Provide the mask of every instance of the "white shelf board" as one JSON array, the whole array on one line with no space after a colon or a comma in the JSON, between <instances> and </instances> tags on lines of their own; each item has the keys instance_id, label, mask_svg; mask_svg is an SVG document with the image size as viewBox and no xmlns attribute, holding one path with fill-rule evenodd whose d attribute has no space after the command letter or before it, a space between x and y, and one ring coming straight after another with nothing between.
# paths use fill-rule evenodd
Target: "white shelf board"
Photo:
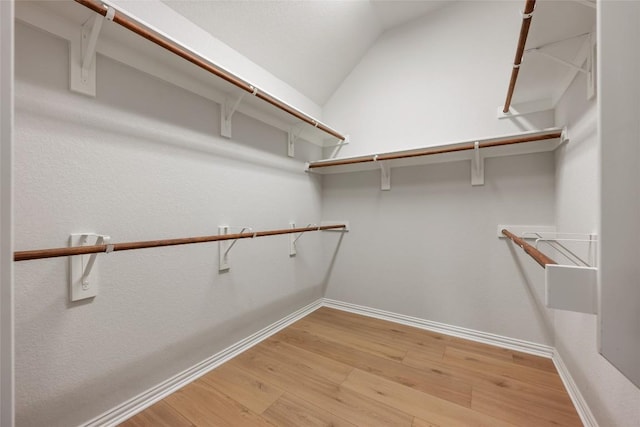
<instances>
[{"instance_id":1,"label":"white shelf board","mask_svg":"<svg viewBox=\"0 0 640 427\"><path fill-rule=\"evenodd\" d=\"M103 25L98 40L96 51L97 53L189 91L221 105L226 99L235 100L241 94L246 92L175 55L134 33L114 23L106 21ZM80 36L80 28L85 21L96 13L73 1L37 2L25 2L16 3L16 19L29 25L36 27L67 40ZM238 112L286 132L290 131L292 127L304 126L304 130L301 134L301 139L323 147L332 147L339 141L330 135L298 119L262 100L247 93L238 108Z\"/></svg>"},{"instance_id":2,"label":"white shelf board","mask_svg":"<svg viewBox=\"0 0 640 427\"><path fill-rule=\"evenodd\" d=\"M562 144L561 138L555 138L544 140L493 147L481 148L480 152L483 158L489 158L519 155L553 151ZM471 149L463 151L389 160L383 160L391 168L468 160L472 160L475 151ZM481 139L456 142L441 145L427 146L408 150L380 153L376 153L380 156L400 154L411 154L420 150L450 147L469 144L478 141L480 143L527 136L545 135L562 131L559 127L540 131L527 132ZM308 172L319 174L332 174L374 170L380 170L379 162L367 161L368 162L343 165L309 168ZM369 157L374 154L366 156L360 156L321 160L311 163L315 165L342 160L358 159L364 157Z\"/></svg>"}]
</instances>

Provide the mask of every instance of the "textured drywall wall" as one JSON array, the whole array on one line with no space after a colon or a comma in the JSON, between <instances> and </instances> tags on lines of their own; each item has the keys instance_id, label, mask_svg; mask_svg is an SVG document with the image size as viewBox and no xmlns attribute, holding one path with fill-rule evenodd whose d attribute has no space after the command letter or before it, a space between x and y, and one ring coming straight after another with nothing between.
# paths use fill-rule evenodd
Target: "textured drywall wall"
<instances>
[{"instance_id":1,"label":"textured drywall wall","mask_svg":"<svg viewBox=\"0 0 640 427\"><path fill-rule=\"evenodd\" d=\"M478 2L460 1L434 11L426 16L383 34L369 50L324 107L324 119L343 132L350 135L352 143L342 149L340 156L358 155L442 144L459 140L469 140L553 126L553 114L548 112L507 120L496 120L498 107L504 103L521 21L518 17L522 4L518 2Z\"/></svg>"},{"instance_id":2,"label":"textured drywall wall","mask_svg":"<svg viewBox=\"0 0 640 427\"><path fill-rule=\"evenodd\" d=\"M554 224L554 164L552 153L486 160L484 186L471 187L469 161L391 169L391 191L380 191L380 171L324 176L323 186L323 216L349 219L353 229L341 245L328 286L328 297L487 332L551 345L552 341L550 312L542 307L542 269L515 247L497 238L497 224ZM435 11L428 16L388 32L378 40L324 108L325 118L351 134L353 143L345 147L340 155L372 153L548 127L553 126L553 115L547 112L530 118L503 121L496 118L496 109L504 100L515 42L504 34L518 34L517 3L499 2L460 2Z\"/></svg>"},{"instance_id":3,"label":"textured drywall wall","mask_svg":"<svg viewBox=\"0 0 640 427\"><path fill-rule=\"evenodd\" d=\"M465 161L392 169L392 189L381 192L379 171L324 176L323 211L326 218L348 218L352 229L340 245L327 290L327 297L444 323L540 343L551 344L551 320L546 309L540 307L543 289L543 270L518 248L497 237L497 224L553 224L553 153L487 159L485 166L485 186L473 188L470 183L470 162Z\"/></svg>"},{"instance_id":4,"label":"textured drywall wall","mask_svg":"<svg viewBox=\"0 0 640 427\"><path fill-rule=\"evenodd\" d=\"M597 109L596 100L586 101L586 79L580 75L573 83L557 107L556 118L559 125L567 125L571 141L556 152L556 218L558 230L567 233L586 233L597 232L600 207L599 180L600 161L597 130ZM640 424L640 390L627 379L599 353L597 338L598 334L597 316L558 310L554 317L555 345L595 416L601 426L636 426ZM601 149L607 150L605 141Z\"/></svg>"},{"instance_id":5,"label":"textured drywall wall","mask_svg":"<svg viewBox=\"0 0 640 427\"><path fill-rule=\"evenodd\" d=\"M320 221L320 180L304 173L303 161L319 157L319 149L299 143L296 147L297 159L286 158L286 134L237 113L234 117L234 140L219 138L219 107L207 100L136 71L124 65L98 56L98 95L95 99L68 92L68 44L47 34L21 24L17 26L16 81L15 233L17 250L66 246L69 233L92 232L108 234L116 242L217 234L217 225L226 224L266 229L287 228L291 219L303 224ZM94 301L68 302L68 260L64 258L15 263L17 426L76 426L200 361L323 295L322 282L326 269L322 262L321 233L310 233L298 242L298 257L289 258L287 235L237 242L230 254L231 271L218 274L218 249L215 243L102 254L97 260L100 292Z\"/></svg>"},{"instance_id":6,"label":"textured drywall wall","mask_svg":"<svg viewBox=\"0 0 640 427\"><path fill-rule=\"evenodd\" d=\"M291 105L320 120L321 116L321 107L307 96L235 50L186 18L159 0L110 0L116 9L122 11L160 33L168 36L183 46L188 46L190 50L209 60L214 64L226 70Z\"/></svg>"},{"instance_id":7,"label":"textured drywall wall","mask_svg":"<svg viewBox=\"0 0 640 427\"><path fill-rule=\"evenodd\" d=\"M638 166L640 159L640 106L640 51L636 49L624 50L619 47L640 41L640 2L607 2L601 5L599 22L600 34L599 40L601 64L599 68L600 102L599 120L602 145L600 164L601 180L601 207L600 214L601 244L599 277L601 285L600 314L601 338L600 342L602 354L631 379L636 386L640 387L640 287L638 283L640 276L640 258L636 243L640 238L640 172ZM612 69L611 64L620 65Z\"/></svg>"},{"instance_id":8,"label":"textured drywall wall","mask_svg":"<svg viewBox=\"0 0 640 427\"><path fill-rule=\"evenodd\" d=\"M567 233L585 233L598 232L600 209L600 150L606 150L612 145L611 137L604 140L600 148L598 138L597 99L587 101L586 96L586 78L580 74L562 98L556 110L556 124L567 126L571 141L556 152L556 217L558 230ZM554 317L555 345L597 420L601 426L640 426L640 390L599 353L598 342L598 316L558 310ZM620 200L615 204L623 208L628 202ZM611 116L611 110L602 110L607 116ZM617 20L615 32L622 21Z\"/></svg>"},{"instance_id":9,"label":"textured drywall wall","mask_svg":"<svg viewBox=\"0 0 640 427\"><path fill-rule=\"evenodd\" d=\"M13 165L13 92L14 42L13 29L14 13L13 2L1 2L0 7L0 138L1 142L0 147L0 426L12 427L14 422L14 370L13 297L13 227L12 221L13 199L12 175Z\"/></svg>"}]
</instances>

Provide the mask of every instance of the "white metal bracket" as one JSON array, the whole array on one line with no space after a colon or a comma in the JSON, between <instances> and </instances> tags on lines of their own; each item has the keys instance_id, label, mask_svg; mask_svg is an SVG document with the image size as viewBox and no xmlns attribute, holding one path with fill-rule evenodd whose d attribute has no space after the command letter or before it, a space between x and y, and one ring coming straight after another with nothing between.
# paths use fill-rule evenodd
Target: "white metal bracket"
<instances>
[{"instance_id":1,"label":"white metal bracket","mask_svg":"<svg viewBox=\"0 0 640 427\"><path fill-rule=\"evenodd\" d=\"M224 272L230 269L228 262L227 256L229 251L227 250L229 245L227 240L223 240L218 242L219 254L219 272ZM219 231L218 234L220 235L224 235L228 234L229 226L218 226Z\"/></svg>"},{"instance_id":2,"label":"white metal bracket","mask_svg":"<svg viewBox=\"0 0 640 427\"><path fill-rule=\"evenodd\" d=\"M297 253L296 248L296 243L298 239L294 234L290 234L289 237L289 256L292 257L296 256ZM292 229L296 228L294 222L290 222L290 228Z\"/></svg>"},{"instance_id":3,"label":"white metal bracket","mask_svg":"<svg viewBox=\"0 0 640 427\"><path fill-rule=\"evenodd\" d=\"M345 139L343 140L339 140L337 144L334 145L334 149L329 157L329 158L333 159L336 158L342 148L346 145L350 143L350 135L345 135Z\"/></svg>"},{"instance_id":4,"label":"white metal bracket","mask_svg":"<svg viewBox=\"0 0 640 427\"><path fill-rule=\"evenodd\" d=\"M232 104L230 100L226 99L221 106L220 110L221 116L221 136L228 138L231 138L232 134L232 118L235 112L236 112L246 93L242 93Z\"/></svg>"},{"instance_id":5,"label":"white metal bracket","mask_svg":"<svg viewBox=\"0 0 640 427\"><path fill-rule=\"evenodd\" d=\"M391 178L390 167L386 161L378 161L378 155L374 155L373 161L379 164L381 171L381 190L386 191L391 190Z\"/></svg>"},{"instance_id":6,"label":"white metal bracket","mask_svg":"<svg viewBox=\"0 0 640 427\"><path fill-rule=\"evenodd\" d=\"M219 272L225 272L231 270L228 262L228 257L229 253L233 246L237 243L238 239L231 240L221 240L218 242L219 250ZM240 227L234 226L224 225L218 227L219 231L219 235L228 235L231 228L240 228L239 234L243 233L247 230L252 231L252 227Z\"/></svg>"},{"instance_id":7,"label":"white metal bracket","mask_svg":"<svg viewBox=\"0 0 640 427\"><path fill-rule=\"evenodd\" d=\"M542 50L539 48L533 48L526 51L528 53L536 53L545 57L553 60L559 63L575 70L582 73L589 74L590 70L582 68L581 66L572 63Z\"/></svg>"},{"instance_id":8,"label":"white metal bracket","mask_svg":"<svg viewBox=\"0 0 640 427\"><path fill-rule=\"evenodd\" d=\"M300 239L305 232L303 230L303 232L297 234L297 235L293 234L293 233L289 235L289 256L292 257L296 256L297 252L296 242ZM295 229L296 227L294 222L291 222L290 225L291 229ZM316 227L317 225L313 224L309 224L305 227L312 227L312 226Z\"/></svg>"},{"instance_id":9,"label":"white metal bracket","mask_svg":"<svg viewBox=\"0 0 640 427\"><path fill-rule=\"evenodd\" d=\"M562 130L560 138L561 145L569 142L570 140L568 133L568 128L565 126Z\"/></svg>"},{"instance_id":10,"label":"white metal bracket","mask_svg":"<svg viewBox=\"0 0 640 427\"><path fill-rule=\"evenodd\" d=\"M292 126L288 132L287 153L288 157L295 157L295 143L300 139L301 135L305 128L304 124L294 126Z\"/></svg>"},{"instance_id":11,"label":"white metal bracket","mask_svg":"<svg viewBox=\"0 0 640 427\"><path fill-rule=\"evenodd\" d=\"M474 145L474 150L473 157L471 163L471 182L472 186L477 186L484 185L484 158L480 151L479 144L477 140Z\"/></svg>"},{"instance_id":12,"label":"white metal bracket","mask_svg":"<svg viewBox=\"0 0 640 427\"><path fill-rule=\"evenodd\" d=\"M70 267L70 301L76 301L96 297L98 289L97 275L95 263L98 253L86 255L78 255L69 257ZM110 237L106 235L100 235L93 233L81 233L79 234L71 234L69 240L69 246L72 247L94 245L107 245L106 253L113 251L113 245L109 245ZM90 238L96 239L90 242Z\"/></svg>"},{"instance_id":13,"label":"white metal bracket","mask_svg":"<svg viewBox=\"0 0 640 427\"><path fill-rule=\"evenodd\" d=\"M96 95L96 50L98 38L105 18L112 21L116 9L109 7L104 18L98 14L86 21L81 27L79 43L77 40L72 40L70 44L70 87L72 91L95 97Z\"/></svg>"},{"instance_id":14,"label":"white metal bracket","mask_svg":"<svg viewBox=\"0 0 640 427\"><path fill-rule=\"evenodd\" d=\"M596 47L594 33L588 32L560 40L555 41L539 46L525 50L526 53L535 53L545 57L570 68L573 72L572 76L569 82L572 81L577 73L584 73L587 77L587 98L592 99L595 95L595 53ZM577 64L558 57L543 50L542 48L578 38L585 38L584 44L576 58L579 63ZM583 62L586 62L586 68L581 67ZM586 55L584 52L586 44Z\"/></svg>"}]
</instances>

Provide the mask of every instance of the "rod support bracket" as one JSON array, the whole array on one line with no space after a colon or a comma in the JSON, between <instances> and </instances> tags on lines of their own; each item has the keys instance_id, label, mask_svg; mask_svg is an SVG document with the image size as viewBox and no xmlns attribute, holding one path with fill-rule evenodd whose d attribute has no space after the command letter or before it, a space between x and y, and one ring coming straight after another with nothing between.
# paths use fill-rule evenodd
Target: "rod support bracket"
<instances>
[{"instance_id":1,"label":"rod support bracket","mask_svg":"<svg viewBox=\"0 0 640 427\"><path fill-rule=\"evenodd\" d=\"M329 158L333 159L337 157L342 148L350 143L350 135L347 134L343 140L338 140L337 144L334 145L334 148Z\"/></svg>"},{"instance_id":2,"label":"rod support bracket","mask_svg":"<svg viewBox=\"0 0 640 427\"><path fill-rule=\"evenodd\" d=\"M228 260L228 256L230 251L238 240L237 238L233 240L221 240L218 242L219 254L219 272L226 272L230 270L230 266ZM217 233L220 235L225 235L229 234L230 229L235 228L240 228L239 234L243 233L247 230L253 233L253 229L250 227L236 226L222 225L218 227L219 232ZM255 237L256 233L252 236Z\"/></svg>"},{"instance_id":3,"label":"rod support bracket","mask_svg":"<svg viewBox=\"0 0 640 427\"><path fill-rule=\"evenodd\" d=\"M474 142L474 150L472 159L471 164L471 182L472 186L479 186L484 185L484 157L481 152L479 145L479 141Z\"/></svg>"},{"instance_id":4,"label":"rod support bracket","mask_svg":"<svg viewBox=\"0 0 640 427\"><path fill-rule=\"evenodd\" d=\"M95 297L97 295L98 289L96 262L98 253L72 256L69 259L70 272L69 295L70 301L78 301ZM110 242L110 236L91 233L79 233L77 234L71 234L69 240L69 246L72 247L92 245L106 245L106 253L110 253L114 247Z\"/></svg>"},{"instance_id":5,"label":"rod support bracket","mask_svg":"<svg viewBox=\"0 0 640 427\"><path fill-rule=\"evenodd\" d=\"M295 235L295 233L289 234L289 257L295 257L297 253L297 249L296 244L297 242L302 236L306 231L303 231ZM318 227L317 230L310 230L313 231L321 231L318 225L309 223L305 228ZM290 228L295 230L296 226L294 222L290 222Z\"/></svg>"},{"instance_id":6,"label":"rod support bracket","mask_svg":"<svg viewBox=\"0 0 640 427\"><path fill-rule=\"evenodd\" d=\"M228 138L231 138L232 134L232 118L234 114L237 110L243 99L246 93L241 93L235 101L231 101L230 99L225 99L220 107L221 119L221 136ZM254 89L255 92L258 89Z\"/></svg>"},{"instance_id":7,"label":"rod support bracket","mask_svg":"<svg viewBox=\"0 0 640 427\"><path fill-rule=\"evenodd\" d=\"M70 43L70 89L75 92L94 97L96 96L96 52L97 44L100 32L105 19L112 20L116 10L109 6L105 17L98 14L86 21L80 28L80 39L76 40L72 39Z\"/></svg>"},{"instance_id":8,"label":"rod support bracket","mask_svg":"<svg viewBox=\"0 0 640 427\"><path fill-rule=\"evenodd\" d=\"M289 131L287 133L288 138L287 139L287 156L292 158L295 157L295 143L300 139L305 127L303 122L299 124L290 127Z\"/></svg>"},{"instance_id":9,"label":"rod support bracket","mask_svg":"<svg viewBox=\"0 0 640 427\"><path fill-rule=\"evenodd\" d=\"M386 161L378 161L378 156L377 154L373 156L373 161L378 163L380 167L381 173L381 191L389 191L391 188L391 176L390 167Z\"/></svg>"}]
</instances>

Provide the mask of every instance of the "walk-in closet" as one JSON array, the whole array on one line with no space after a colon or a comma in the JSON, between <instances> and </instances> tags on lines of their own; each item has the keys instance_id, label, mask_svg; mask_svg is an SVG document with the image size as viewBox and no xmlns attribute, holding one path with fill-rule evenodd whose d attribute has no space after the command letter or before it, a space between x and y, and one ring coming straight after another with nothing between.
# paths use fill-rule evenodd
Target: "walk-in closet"
<instances>
[{"instance_id":1,"label":"walk-in closet","mask_svg":"<svg viewBox=\"0 0 640 427\"><path fill-rule=\"evenodd\" d=\"M640 427L640 167L640 2L634 0L2 0L0 14L0 427L407 426L545 426Z\"/></svg>"}]
</instances>

